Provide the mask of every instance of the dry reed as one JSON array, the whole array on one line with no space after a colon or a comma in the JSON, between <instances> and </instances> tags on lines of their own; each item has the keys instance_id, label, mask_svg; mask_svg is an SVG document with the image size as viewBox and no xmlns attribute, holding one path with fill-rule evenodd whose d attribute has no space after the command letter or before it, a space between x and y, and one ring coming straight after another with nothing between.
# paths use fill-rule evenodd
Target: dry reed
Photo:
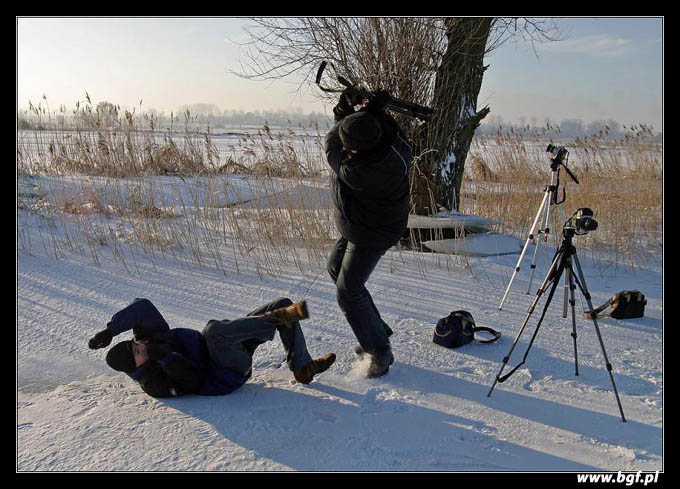
<instances>
[{"instance_id":1,"label":"dry reed","mask_svg":"<svg viewBox=\"0 0 680 489\"><path fill-rule=\"evenodd\" d=\"M52 131L19 131L17 143L17 170L22 186L17 195L19 214L17 232L19 249L30 253L38 245L49 256L60 258L71 252L89 253L95 263L100 263L104 246L130 271L136 269L136 252L155 259L158 255L227 273L227 269L251 266L260 274L277 274L290 265L304 272L323 267L330 243L336 236L325 181L325 161L318 127L315 134L288 132L274 134L267 125L256 135L246 135L225 154L219 151L212 136L184 131L177 133L174 127L160 132L155 119L126 112L118 119L105 119L89 105L76 110L76 121L91 117L87 126L52 123ZM647 251L662 246L662 166L659 147L650 142L647 129L635 128L621 141L610 140L606 134L570 142L571 164L582 184L568 183L564 211L569 215L579 207L592 207L601 226L582 240L579 246L613 248L614 263L635 265L649 257ZM498 231L524 238L538 208L545 187L551 179L543 142L512 133L499 135L493 140L476 138L470 151L463 188L461 212L493 218L500 222ZM427 254L437 267L471 268L467 258ZM39 243L29 233L29 220L36 217L46 220L49 226L38 230ZM425 254L415 254L420 271L425 275L427 266ZM31 107L39 121L50 116L43 107ZM551 229L561 229L563 217L554 211ZM234 175L240 173L248 185L234 185ZM191 121L188 112L184 121L187 129ZM101 180L82 179L83 174ZM53 182L43 189L41 182ZM569 181L563 172L562 183Z\"/></svg>"},{"instance_id":2,"label":"dry reed","mask_svg":"<svg viewBox=\"0 0 680 489\"><path fill-rule=\"evenodd\" d=\"M559 239L565 216L569 218L579 207L592 208L599 223L598 229L579 239L580 247L612 251L605 261L632 266L637 266L649 259L651 251L662 247L663 185L663 172L661 146L651 141L651 132L643 126L631 128L624 138L615 141L605 133L562 143L570 151L568 164L581 183L576 184L561 169L559 198L567 197L562 206L564 212L552 211L550 227L555 240ZM465 207L462 211L498 219L500 231L525 239L538 210L543 193L551 180L550 157L545 151L546 144L520 134L500 134L493 140L479 138L475 140L470 152L470 162L467 166L463 200Z\"/></svg>"}]
</instances>

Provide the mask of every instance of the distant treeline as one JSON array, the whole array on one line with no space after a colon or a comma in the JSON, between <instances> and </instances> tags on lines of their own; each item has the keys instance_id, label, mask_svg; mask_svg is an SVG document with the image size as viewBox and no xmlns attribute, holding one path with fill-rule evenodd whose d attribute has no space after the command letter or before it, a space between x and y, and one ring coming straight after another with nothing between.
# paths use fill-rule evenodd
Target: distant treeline
<instances>
[{"instance_id":1,"label":"distant treeline","mask_svg":"<svg viewBox=\"0 0 680 489\"><path fill-rule=\"evenodd\" d=\"M62 109L59 113L48 114L42 107L20 110L17 117L17 129L37 130L71 128L111 128L122 127L125 122L134 119L136 128L141 130L147 125L159 130L168 129L218 133L241 127L286 127L325 131L334 123L329 115L319 112L304 113L301 108L291 112L282 110L222 110L214 104L196 104L180 106L176 112L168 114L151 109L142 113L131 113L107 102L101 102L95 107L89 105L68 113ZM565 140L593 136L605 136L612 139L620 139L631 133L645 133L648 139L657 142L662 142L662 134L651 127L643 124L624 126L613 120L585 122L577 119L564 120L558 123L546 120L542 126L537 125L535 119L528 123L507 123L499 116L492 115L486 118L475 132L477 136L493 137L498 134L512 133L524 137L557 137Z\"/></svg>"},{"instance_id":2,"label":"distant treeline","mask_svg":"<svg viewBox=\"0 0 680 489\"><path fill-rule=\"evenodd\" d=\"M19 110L17 117L17 129L24 130L82 129L113 129L134 126L135 129L182 130L216 133L235 128L246 127L276 127L307 128L325 130L332 125L332 119L328 115L318 112L305 113L300 109L292 111L276 110L220 110L217 106L210 104L196 104L180 106L175 112L165 113L152 109L144 110L126 109L107 102L101 102L96 105L90 103L81 105L71 112L62 107L58 112L48 112L43 105L32 106L27 110Z\"/></svg>"},{"instance_id":3,"label":"distant treeline","mask_svg":"<svg viewBox=\"0 0 680 489\"><path fill-rule=\"evenodd\" d=\"M208 104L195 104L178 107L179 114L192 114L195 118L196 123L217 130L243 126L264 126L289 127L293 128L300 127L306 128L318 126L321 130L332 124L332 119L328 115L318 112L304 113L301 108L291 112L280 109L276 110L254 110L250 111L240 110L227 110L221 111L217 106Z\"/></svg>"},{"instance_id":4,"label":"distant treeline","mask_svg":"<svg viewBox=\"0 0 680 489\"><path fill-rule=\"evenodd\" d=\"M625 126L613 120L603 120L588 122L577 119L564 120L558 123L546 120L543 126L538 126L534 120L530 123L508 123L498 116L491 116L482 123L476 131L477 136L492 136L511 133L521 136L529 137L549 135L553 138L557 137L565 140L595 136L605 136L611 139L623 139L630 133L645 134L647 141L661 143L664 135L651 126L643 124Z\"/></svg>"}]
</instances>

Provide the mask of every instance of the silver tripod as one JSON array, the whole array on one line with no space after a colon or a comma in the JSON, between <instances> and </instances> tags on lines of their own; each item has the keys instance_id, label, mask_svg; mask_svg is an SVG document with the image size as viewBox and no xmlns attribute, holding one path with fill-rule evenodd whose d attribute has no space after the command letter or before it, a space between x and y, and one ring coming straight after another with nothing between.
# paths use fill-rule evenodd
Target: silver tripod
<instances>
[{"instance_id":1,"label":"silver tripod","mask_svg":"<svg viewBox=\"0 0 680 489\"><path fill-rule=\"evenodd\" d=\"M550 212L552 204L558 206L565 201L565 197L560 202L558 195L560 166L564 167L570 177L578 184L579 182L573 173L567 168L566 163L568 159L568 151L563 147L556 147L552 145L548 145L547 151L557 155L551 159L551 183L546 187L542 201L510 280L507 286L499 306L499 310L502 309L515 278L521 269L521 264L523 260L530 243L536 238L536 244L530 268L530 274L527 295L531 292L533 277L536 266L536 262L541 241L540 235L543 234L543 241L547 241L548 235L550 232ZM563 312L564 317L566 317L567 311L567 290L568 284L565 278L565 289ZM562 214L563 222L566 221L566 215L560 205L560 210ZM540 222L542 227L538 228Z\"/></svg>"},{"instance_id":2,"label":"silver tripod","mask_svg":"<svg viewBox=\"0 0 680 489\"><path fill-rule=\"evenodd\" d=\"M584 277L572 239L575 234L582 234L597 227L597 223L588 217L576 219L579 224L570 224L575 221L573 216L565 226L563 232L564 238L561 246L556 253L545 279L538 291L535 298L521 327L517 334L509 352L503 359L503 363L487 396L489 398L497 383L502 383L514 373L526 360L556 290L559 281L563 273L570 287L570 302L572 313L572 334L574 349L575 375L579 375L578 368L577 339L575 304L575 290L577 284L587 302L590 311L587 315L593 322L609 375L611 380L622 421L626 421L617 389L612 372L612 366L607 355L602 337L597 321L597 314L592 312L593 308L591 297L587 289ZM544 307L522 361L507 374L501 376L539 300L552 284ZM575 216L579 214L580 209Z\"/></svg>"}]
</instances>

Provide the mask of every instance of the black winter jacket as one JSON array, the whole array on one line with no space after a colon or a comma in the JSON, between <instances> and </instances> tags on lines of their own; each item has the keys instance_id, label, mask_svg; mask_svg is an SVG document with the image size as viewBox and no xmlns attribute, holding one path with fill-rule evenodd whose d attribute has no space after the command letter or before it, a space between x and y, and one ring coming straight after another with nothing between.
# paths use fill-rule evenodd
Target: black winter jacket
<instances>
[{"instance_id":1,"label":"black winter jacket","mask_svg":"<svg viewBox=\"0 0 680 489\"><path fill-rule=\"evenodd\" d=\"M132 303L114 315L107 326L114 336L131 329L136 340L142 340L160 345L166 353L163 357L156 360L148 360L128 376L140 383L143 390L149 395L156 398L173 397L188 394L211 395L222 395L230 393L244 384L248 378L224 368L210 358L203 333L195 330L183 328L170 328L161 314L148 299L135 299Z\"/></svg>"},{"instance_id":2,"label":"black winter jacket","mask_svg":"<svg viewBox=\"0 0 680 489\"><path fill-rule=\"evenodd\" d=\"M332 170L331 177L331 191L335 206L335 221L339 232L347 240L357 245L382 249L386 249L396 244L405 232L407 226L409 210L409 183L408 174L412 161L412 149L405 136L394 119L383 111L374 114L382 126L383 135L377 147L373 150L356 154L349 153L344 149L338 133L339 121L343 117L336 112L336 124L326 136L325 147L328 163Z\"/></svg>"}]
</instances>

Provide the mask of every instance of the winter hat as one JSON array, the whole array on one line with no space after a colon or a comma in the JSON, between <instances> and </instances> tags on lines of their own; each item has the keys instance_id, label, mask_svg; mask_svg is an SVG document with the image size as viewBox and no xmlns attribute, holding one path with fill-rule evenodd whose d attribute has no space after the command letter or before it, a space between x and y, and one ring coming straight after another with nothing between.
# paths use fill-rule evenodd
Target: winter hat
<instances>
[{"instance_id":1,"label":"winter hat","mask_svg":"<svg viewBox=\"0 0 680 489\"><path fill-rule=\"evenodd\" d=\"M132 349L132 341L122 341L109 350L106 357L106 362L113 370L130 373L137 369Z\"/></svg>"},{"instance_id":2,"label":"winter hat","mask_svg":"<svg viewBox=\"0 0 680 489\"><path fill-rule=\"evenodd\" d=\"M339 135L345 149L357 151L369 151L377 146L382 135L382 129L378 120L368 112L361 111L346 117L342 120L339 126Z\"/></svg>"}]
</instances>

